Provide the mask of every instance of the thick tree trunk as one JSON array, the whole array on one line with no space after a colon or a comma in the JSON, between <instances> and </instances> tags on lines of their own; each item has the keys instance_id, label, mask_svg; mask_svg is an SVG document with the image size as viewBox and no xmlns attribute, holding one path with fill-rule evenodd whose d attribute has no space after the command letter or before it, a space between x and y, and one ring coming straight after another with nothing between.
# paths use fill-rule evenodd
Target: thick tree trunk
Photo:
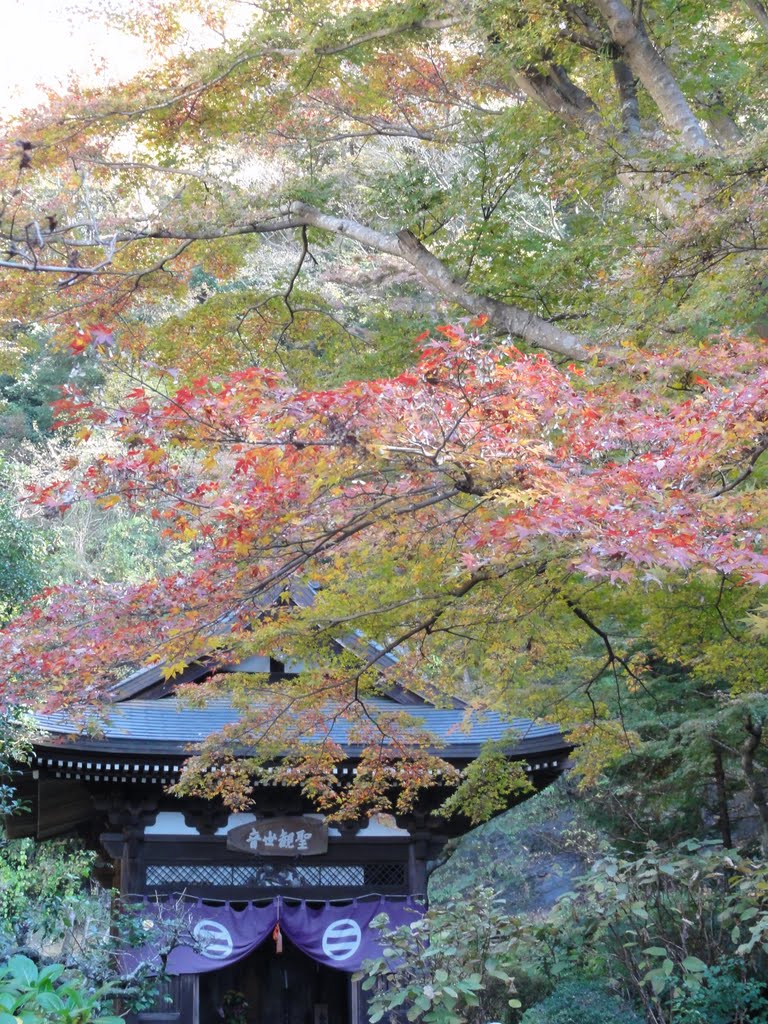
<instances>
[{"instance_id":1,"label":"thick tree trunk","mask_svg":"<svg viewBox=\"0 0 768 1024\"><path fill-rule=\"evenodd\" d=\"M743 142L743 134L736 123L730 115L720 107L713 107L706 110L705 118L710 127L712 133L722 147L732 149Z\"/></svg>"},{"instance_id":2,"label":"thick tree trunk","mask_svg":"<svg viewBox=\"0 0 768 1024\"><path fill-rule=\"evenodd\" d=\"M602 119L595 103L580 87L573 83L563 68L553 64L547 72L512 69L512 76L519 89L531 100L563 120L578 125L586 131L592 132L603 129Z\"/></svg>"},{"instance_id":3,"label":"thick tree trunk","mask_svg":"<svg viewBox=\"0 0 768 1024\"><path fill-rule=\"evenodd\" d=\"M746 5L765 33L768 34L768 10L765 5L761 0L745 0Z\"/></svg>"},{"instance_id":4,"label":"thick tree trunk","mask_svg":"<svg viewBox=\"0 0 768 1024\"><path fill-rule=\"evenodd\" d=\"M761 847L764 855L768 855L768 794L755 766L755 753L761 742L763 728L763 724L754 720L750 714L744 719L744 726L747 732L747 737L742 745L741 754L742 769L747 781L752 801L756 809L761 822Z\"/></svg>"},{"instance_id":5,"label":"thick tree trunk","mask_svg":"<svg viewBox=\"0 0 768 1024\"><path fill-rule=\"evenodd\" d=\"M595 0L595 4L605 19L613 42L618 46L627 65L654 100L666 125L680 135L683 145L693 153L715 149L714 144L708 139L672 73L649 38L641 21L636 22L630 10L619 0Z\"/></svg>"},{"instance_id":6,"label":"thick tree trunk","mask_svg":"<svg viewBox=\"0 0 768 1024\"><path fill-rule=\"evenodd\" d=\"M534 314L512 305L469 291L460 280L454 277L442 261L428 250L410 231L402 231L396 235L383 233L351 219L331 216L301 202L292 202L286 211L293 221L356 240L366 247L398 257L408 263L431 289L475 315L487 315L492 323L529 344L572 359L583 359L587 353L581 338Z\"/></svg>"},{"instance_id":7,"label":"thick tree trunk","mask_svg":"<svg viewBox=\"0 0 768 1024\"><path fill-rule=\"evenodd\" d=\"M612 69L620 100L623 134L632 135L639 133L641 127L640 120L639 105L634 75L623 60L615 60L612 65Z\"/></svg>"},{"instance_id":8,"label":"thick tree trunk","mask_svg":"<svg viewBox=\"0 0 768 1024\"><path fill-rule=\"evenodd\" d=\"M719 824L723 845L729 849L733 847L732 833L728 803L727 787L723 761L721 751L717 745L713 745L713 772L717 797Z\"/></svg>"}]
</instances>

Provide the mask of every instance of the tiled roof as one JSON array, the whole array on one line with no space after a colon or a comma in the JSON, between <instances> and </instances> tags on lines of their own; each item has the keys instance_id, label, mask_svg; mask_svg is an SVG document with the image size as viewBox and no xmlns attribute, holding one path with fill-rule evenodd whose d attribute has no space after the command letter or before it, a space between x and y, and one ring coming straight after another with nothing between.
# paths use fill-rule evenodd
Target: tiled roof
<instances>
[{"instance_id":1,"label":"tiled roof","mask_svg":"<svg viewBox=\"0 0 768 1024\"><path fill-rule=\"evenodd\" d=\"M209 735L238 720L240 713L226 698L213 699L203 708L192 708L169 696L160 700L134 699L110 708L108 718L101 726L98 736L83 733L64 712L38 716L39 725L50 734L68 737L69 745L95 750L122 749L150 749L158 753L185 753ZM504 739L511 732L509 753L520 756L543 751L564 750L569 746L556 725L536 723L529 719L503 718L494 712L474 713L468 718L462 709L421 706L407 710L417 724L435 737L434 751L455 759L470 759L476 756L481 745L487 741ZM360 748L349 742L349 723L338 719L331 728L331 738L349 750L353 758ZM379 697L365 702L374 715L390 712L402 713L405 709L393 700ZM307 741L320 738L307 735Z\"/></svg>"},{"instance_id":2,"label":"tiled roof","mask_svg":"<svg viewBox=\"0 0 768 1024\"><path fill-rule=\"evenodd\" d=\"M191 662L181 673L168 683L169 687L202 679L214 672L219 673L237 672L269 674L272 658L255 655L233 663L219 662L213 657ZM140 667L111 687L108 692L111 701L118 702L132 700L153 689L165 678L163 662ZM377 670L383 673L394 668L398 662L397 652L386 652L376 643L367 639L361 631L355 630L334 639L338 650L348 650L368 662L375 663ZM317 591L317 586L295 580L290 583L290 600L299 607L306 608L314 603ZM400 704L425 703L415 692L402 688L395 681L392 685L392 694ZM280 657L279 661L285 673L294 674L304 670L304 664L289 657ZM279 586L263 595L263 604L270 605L281 599L283 587ZM222 638L226 637L228 625L224 622L218 624ZM456 697L453 702L457 707L464 706Z\"/></svg>"},{"instance_id":3,"label":"tiled roof","mask_svg":"<svg viewBox=\"0 0 768 1024\"><path fill-rule=\"evenodd\" d=\"M63 712L35 716L53 743L75 750L162 755L188 756L201 741L239 719L241 712L225 697L210 700L204 707L190 707L169 694L180 684L196 682L216 672L258 673L264 681L274 671L287 674L300 673L304 667L290 658L276 661L263 655L255 655L228 665L209 660L189 663L181 674L164 683L164 667L161 663L142 667L110 688L109 699L114 702L101 718L89 721L87 729ZM389 674L398 664L397 652L386 652L358 631L336 638L336 644L367 661L375 661L382 674L383 695L365 700L371 714L408 713L418 727L434 737L432 751L455 761L472 760L487 741L507 740L508 755L522 757L542 753L565 754L572 748L557 726L519 718L505 718L493 712L468 714L461 700L454 699L450 708L433 707L423 696L402 687ZM350 741L350 722L334 719L333 708L329 707L330 738L345 748L352 760L360 753L361 747ZM291 586L291 600L300 607L310 606L315 601L316 587L295 581ZM277 590L268 599L275 602L281 597ZM322 738L308 735L307 742ZM41 738L41 744L47 745L50 740Z\"/></svg>"}]
</instances>

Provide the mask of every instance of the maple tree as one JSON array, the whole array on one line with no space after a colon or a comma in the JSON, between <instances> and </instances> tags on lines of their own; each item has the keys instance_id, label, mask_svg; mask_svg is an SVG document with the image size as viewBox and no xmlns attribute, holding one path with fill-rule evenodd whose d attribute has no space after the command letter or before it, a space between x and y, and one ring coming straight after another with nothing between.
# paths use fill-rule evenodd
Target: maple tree
<instances>
[{"instance_id":1,"label":"maple tree","mask_svg":"<svg viewBox=\"0 0 768 1024\"><path fill-rule=\"evenodd\" d=\"M687 5L683 15L658 2L634 12L618 0L581 6L558 2L452 4L429 0L332 4L260 4L246 30L203 52L175 52L140 79L109 91L51 98L50 108L11 124L5 145L2 232L8 251L0 266L16 277L3 308L19 339L27 323L51 323L62 334L78 323L125 318L135 350L161 350L170 364L217 365L281 359L297 378L352 375L405 365L410 338L451 308L488 316L500 332L570 359L656 329L700 332L750 323L761 315L762 205L763 26L748 4ZM173 37L178 5L152 3L136 10L135 26L159 25L158 37ZM233 4L204 9L210 19Z\"/></svg>"},{"instance_id":2,"label":"maple tree","mask_svg":"<svg viewBox=\"0 0 768 1024\"><path fill-rule=\"evenodd\" d=\"M123 446L83 465L74 450L63 481L41 488L36 500L53 511L82 498L154 519L167 538L194 550L190 569L130 586L85 582L46 592L2 639L5 699L26 700L37 683L44 706L94 706L116 673L147 659L166 661L169 675L194 657L230 658L251 650L254 621L264 650L285 651L313 666L293 685L255 703L241 679L242 721L190 762L185 783L241 802L261 767L277 756L333 810L335 746L299 747L296 731L322 730L329 700L338 702L370 752L349 795L350 806L387 805L387 781L397 777L404 800L433 777L424 737L402 720L371 720L364 698L380 686L380 654L398 651L398 677L442 696L457 691L484 706L553 715L574 732L585 777L594 780L608 758L636 744L624 710L672 664L740 719L742 777L768 827L768 810L757 773L768 627L760 590L768 580L762 480L767 389L761 322L765 309L764 20L755 4L589 3L262 3L244 32L200 53L174 52L174 7L153 3L168 56L142 78L111 90L51 98L50 109L24 115L5 142L1 228L7 247L0 311L16 341L42 328L75 353L101 351L111 381L92 398L70 387L58 410L73 435L108 434ZM379 658L333 654L331 640L358 629L378 645ZM295 580L315 588L309 608L283 601ZM233 759L243 739L258 740L260 761Z\"/></svg>"},{"instance_id":3,"label":"maple tree","mask_svg":"<svg viewBox=\"0 0 768 1024\"><path fill-rule=\"evenodd\" d=\"M257 765L245 760L222 775L203 772L213 762L230 761L243 741L259 739L260 764L291 748L286 765L331 802L328 778L342 751L332 743L300 748L299 735L322 730L330 700L338 702L377 757L380 736L400 737L393 753L408 756L409 742L403 719L370 721L364 699L381 685L377 665L386 653L399 651L398 680L430 686L442 693L464 684L456 665L476 675L481 703L557 714L583 740L582 755L588 768L591 734L614 752L627 739L609 718L609 705L592 691L606 673L622 673L624 685L642 687L648 671L636 643L599 624L593 609L610 586L638 587L650 596L683 588L703 574L751 596L756 619L768 568L762 537L766 509L753 490L740 488L767 447L768 375L752 365L762 352L727 343L709 352L710 367L725 377L681 404L648 389L585 383L584 370L558 370L548 359L496 348L458 328L442 328L413 369L394 378L351 383L330 391L301 391L273 370L254 368L216 379L199 378L160 396L139 387L113 412L75 393L58 404L70 427L110 429L124 443L121 452L78 467L73 456L69 477L38 492L36 500L58 509L84 494L99 503L152 511L169 537L195 544L192 571L130 587L79 583L42 596L5 639L6 695L23 699L34 679L69 681L48 696L48 707L93 705L113 680L104 668L164 659L170 676L191 659L244 654L252 649L254 621L263 649L288 651L313 667L257 705L246 690L241 720L189 765L197 784L238 799ZM357 629L376 644L375 654L338 657L333 640ZM320 585L308 608L278 601L296 579ZM435 761L408 757L403 781L424 784ZM373 769L357 773L360 800L377 797ZM553 631L559 633L559 648L535 650ZM756 636L749 657L766 658L764 639ZM490 667L503 653L507 671L489 678ZM600 651L582 648L591 634L600 641ZM519 670L526 686L517 691L512 680ZM750 680L733 678L748 692Z\"/></svg>"}]
</instances>

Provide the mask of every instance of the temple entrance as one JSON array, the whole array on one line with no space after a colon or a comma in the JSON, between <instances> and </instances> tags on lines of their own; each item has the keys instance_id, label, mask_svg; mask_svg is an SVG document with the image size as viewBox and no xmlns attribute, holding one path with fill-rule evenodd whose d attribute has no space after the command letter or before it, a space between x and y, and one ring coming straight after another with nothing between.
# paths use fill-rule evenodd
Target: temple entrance
<instances>
[{"instance_id":1,"label":"temple entrance","mask_svg":"<svg viewBox=\"0 0 768 1024\"><path fill-rule=\"evenodd\" d=\"M320 964L304 954L284 936L282 954L276 954L274 943L269 939L246 958L228 967L199 975L199 1024L350 1024L350 976L346 973Z\"/></svg>"}]
</instances>

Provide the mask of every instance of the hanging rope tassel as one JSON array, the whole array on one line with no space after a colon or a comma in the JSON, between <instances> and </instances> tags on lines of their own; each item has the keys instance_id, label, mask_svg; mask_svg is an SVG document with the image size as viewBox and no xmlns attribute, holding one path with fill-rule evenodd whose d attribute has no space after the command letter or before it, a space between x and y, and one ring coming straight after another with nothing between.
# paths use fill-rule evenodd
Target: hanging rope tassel
<instances>
[{"instance_id":1,"label":"hanging rope tassel","mask_svg":"<svg viewBox=\"0 0 768 1024\"><path fill-rule=\"evenodd\" d=\"M275 943L275 948L276 954L281 954L283 951L283 941L279 922L274 927L272 937Z\"/></svg>"}]
</instances>

